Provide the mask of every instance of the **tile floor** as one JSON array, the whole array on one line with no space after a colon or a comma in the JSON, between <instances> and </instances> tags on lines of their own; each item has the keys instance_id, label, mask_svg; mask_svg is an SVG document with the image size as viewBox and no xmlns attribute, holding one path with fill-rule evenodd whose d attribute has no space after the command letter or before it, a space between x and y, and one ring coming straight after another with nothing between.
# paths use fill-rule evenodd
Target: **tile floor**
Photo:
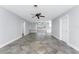
<instances>
[{"instance_id":1,"label":"tile floor","mask_svg":"<svg viewBox=\"0 0 79 59\"><path fill-rule=\"evenodd\" d=\"M53 37L54 36L46 35L39 35L32 33L26 36L24 36L24 37L19 39L4 47L0 49L0 54L78 54L79 52L74 49L71 47L70 47L64 42Z\"/></svg>"}]
</instances>

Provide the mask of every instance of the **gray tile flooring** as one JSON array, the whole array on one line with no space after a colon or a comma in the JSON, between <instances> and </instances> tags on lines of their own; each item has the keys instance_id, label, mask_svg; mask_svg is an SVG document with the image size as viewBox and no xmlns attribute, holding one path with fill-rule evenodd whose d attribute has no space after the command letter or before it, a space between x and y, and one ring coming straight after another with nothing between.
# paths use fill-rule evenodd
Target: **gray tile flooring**
<instances>
[{"instance_id":1,"label":"gray tile flooring","mask_svg":"<svg viewBox=\"0 0 79 59\"><path fill-rule=\"evenodd\" d=\"M28 35L23 37L23 38L18 39L20 40L15 41L12 43L0 49L0 54L78 54L79 52L74 49L70 47L64 42L53 37L54 36L46 35L39 35L31 33L31 34Z\"/></svg>"}]
</instances>

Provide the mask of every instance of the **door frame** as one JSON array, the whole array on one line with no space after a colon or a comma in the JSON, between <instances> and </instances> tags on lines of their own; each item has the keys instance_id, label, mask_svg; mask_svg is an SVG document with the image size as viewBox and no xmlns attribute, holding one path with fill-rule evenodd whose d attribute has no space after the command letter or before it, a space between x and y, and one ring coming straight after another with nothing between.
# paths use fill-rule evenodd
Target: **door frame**
<instances>
[{"instance_id":1,"label":"door frame","mask_svg":"<svg viewBox=\"0 0 79 59\"><path fill-rule=\"evenodd\" d=\"M24 21L21 25L21 27L22 33L21 31L23 37L26 33L26 23Z\"/></svg>"},{"instance_id":2,"label":"door frame","mask_svg":"<svg viewBox=\"0 0 79 59\"><path fill-rule=\"evenodd\" d=\"M69 15L66 15L61 18L60 19L60 40L62 40L68 43L69 41ZM63 37L63 25L62 27L63 23L63 17L68 17L65 19L66 21L67 26L65 30L68 30L66 31L67 35L67 39L62 39ZM65 41L66 40L68 41Z\"/></svg>"}]
</instances>

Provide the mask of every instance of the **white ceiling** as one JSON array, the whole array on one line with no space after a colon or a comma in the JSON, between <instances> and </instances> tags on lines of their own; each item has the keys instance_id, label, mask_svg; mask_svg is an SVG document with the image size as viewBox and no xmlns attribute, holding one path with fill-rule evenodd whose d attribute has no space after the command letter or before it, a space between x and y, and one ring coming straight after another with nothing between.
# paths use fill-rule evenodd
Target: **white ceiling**
<instances>
[{"instance_id":1,"label":"white ceiling","mask_svg":"<svg viewBox=\"0 0 79 59\"><path fill-rule=\"evenodd\" d=\"M63 13L67 11L73 7L75 6L71 5L40 5L36 8L32 5L3 5L5 6L0 6L4 8L5 8L10 11L23 18L27 20L32 21L38 20L37 18L32 18L32 15L30 14L34 13L34 14L38 12L41 12L44 16L45 14L45 18L40 18L39 20L48 20L52 20L57 17Z\"/></svg>"}]
</instances>

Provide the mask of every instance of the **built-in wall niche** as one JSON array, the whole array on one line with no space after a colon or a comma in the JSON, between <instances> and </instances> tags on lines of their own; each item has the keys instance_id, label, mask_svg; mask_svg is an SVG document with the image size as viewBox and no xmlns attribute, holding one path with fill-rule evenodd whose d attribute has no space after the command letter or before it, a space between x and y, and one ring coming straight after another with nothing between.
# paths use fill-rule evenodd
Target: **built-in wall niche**
<instances>
[{"instance_id":1,"label":"built-in wall niche","mask_svg":"<svg viewBox=\"0 0 79 59\"><path fill-rule=\"evenodd\" d=\"M46 33L44 34L48 33L51 33L51 21L37 21L36 24L36 29L37 33Z\"/></svg>"}]
</instances>

